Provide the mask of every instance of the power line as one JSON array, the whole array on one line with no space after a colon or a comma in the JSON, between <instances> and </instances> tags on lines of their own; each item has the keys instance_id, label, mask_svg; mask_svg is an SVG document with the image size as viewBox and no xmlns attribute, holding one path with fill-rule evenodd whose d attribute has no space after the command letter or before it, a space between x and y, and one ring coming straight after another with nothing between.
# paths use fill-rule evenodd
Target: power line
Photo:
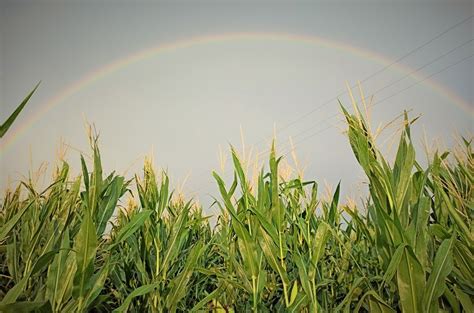
<instances>
[{"instance_id":1,"label":"power line","mask_svg":"<svg viewBox=\"0 0 474 313\"><path fill-rule=\"evenodd\" d=\"M461 63L466 61L474 56L474 54L472 54L463 58L452 64L445 67L440 70L435 72L416 82L399 91L392 94L372 104L369 108L372 108L381 103L419 84L424 81ZM333 127L330 125L306 137L294 144L295 146L329 129ZM340 112L329 117L326 121L330 119L334 118L340 115ZM293 150L291 150L281 155L286 156ZM371 97L365 97L364 100L366 100Z\"/></svg>"},{"instance_id":2,"label":"power line","mask_svg":"<svg viewBox=\"0 0 474 313\"><path fill-rule=\"evenodd\" d=\"M397 79L386 85L376 90L376 91L370 94L373 96L403 80L408 77L409 77L430 65L436 62L457 50L461 48L474 41L474 39L469 39L471 40L466 41L433 59L398 79ZM318 124L313 124L315 125L309 127L309 128L305 129L298 133L292 138L298 137L307 132L320 125ZM259 153L262 154L267 153L271 150L269 149ZM325 119L325 121L332 118L334 117L334 115ZM364 99L365 101L368 97Z\"/></svg>"},{"instance_id":3,"label":"power line","mask_svg":"<svg viewBox=\"0 0 474 313\"><path fill-rule=\"evenodd\" d=\"M457 65L466 61L474 56L474 54L472 54L459 60L423 78L397 92L394 93L372 104L369 108L372 108L389 99L409 89L410 89L426 80L447 70ZM332 128L332 125L328 125L314 133L294 143L290 150L280 155L280 156L285 157L292 152L294 147ZM332 115L325 120L327 121L340 115L340 113ZM202 190L205 186L203 186L194 191L195 194ZM206 186L214 182L209 180L206 184ZM364 100L365 100L371 97L365 97Z\"/></svg>"},{"instance_id":4,"label":"power line","mask_svg":"<svg viewBox=\"0 0 474 313\"><path fill-rule=\"evenodd\" d=\"M398 58L392 62L373 73L361 80L360 83L364 83L380 74L401 61L440 38L452 30L472 19L474 15L471 15L441 32ZM290 127L310 115L331 103L347 93L347 89L334 97L324 102L320 105L297 118L289 122L278 130L276 132L280 132ZM400 79L392 82L388 85L376 91L374 94L389 87L407 77L447 55L474 40L472 39L467 41L434 59L421 67L411 72ZM314 128L314 126L295 135L298 136ZM208 172L204 171L194 177L200 177ZM338 113L327 118L326 121L339 115ZM263 139L258 141L253 145L257 145L265 141ZM413 86L431 77L431 75L413 85ZM355 84L351 89L357 87ZM432 75L439 73L438 71ZM401 92L407 89L407 88L400 91ZM311 137L318 133L314 133ZM197 190L203 189L201 187ZM262 152L266 153L267 151ZM450 68L448 67L444 69ZM391 96L397 95L395 94ZM376 103L382 102L380 101Z\"/></svg>"},{"instance_id":5,"label":"power line","mask_svg":"<svg viewBox=\"0 0 474 313\"><path fill-rule=\"evenodd\" d=\"M471 15L434 36L420 45L414 48L407 53L375 72L358 82L360 83L364 83L398 63L443 36L450 31L472 19L474 15ZM434 63L449 54L473 41L474 39L471 39L459 45L434 59L404 76L377 90L373 95L395 84L409 76ZM288 128L331 103L337 100L349 91L345 90L334 97L324 102L320 105L304 114L277 130L276 133L280 132ZM298 133L296 137L307 132L311 129L314 129L315 125ZM266 140L263 139L258 141L253 145L258 145ZM357 87L357 84L350 87L352 89ZM264 150L261 154L269 152Z\"/></svg>"},{"instance_id":6,"label":"power line","mask_svg":"<svg viewBox=\"0 0 474 313\"><path fill-rule=\"evenodd\" d=\"M401 56L392 62L373 73L361 80L360 83L364 83L380 74L399 62L408 57L412 55L416 52L443 36L455 28L465 23L474 17L474 14L468 17L444 30L425 42L411 50L407 53ZM347 93L347 90L344 90L334 97L324 102L320 105L313 109L303 114L299 117L289 122L278 130L280 132L288 128L324 107L336 100ZM256 145L260 143L265 140L261 140L256 143ZM356 85L350 87L355 88L358 86Z\"/></svg>"}]
</instances>

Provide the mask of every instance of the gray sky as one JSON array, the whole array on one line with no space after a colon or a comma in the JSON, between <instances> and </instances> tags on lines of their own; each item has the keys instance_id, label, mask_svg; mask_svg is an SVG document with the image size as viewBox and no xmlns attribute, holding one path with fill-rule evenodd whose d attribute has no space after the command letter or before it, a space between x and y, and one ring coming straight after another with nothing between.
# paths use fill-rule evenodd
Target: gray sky
<instances>
[{"instance_id":1,"label":"gray sky","mask_svg":"<svg viewBox=\"0 0 474 313\"><path fill-rule=\"evenodd\" d=\"M267 149L275 124L277 130L298 118L298 122L277 133L282 152L286 152L288 137L293 135L300 162L306 165L305 177L334 185L341 178L345 195L359 195L362 175L341 131L341 118L327 119L340 110L335 100L312 114L306 114L345 90L345 81L352 85L375 72L474 13L472 2L438 1L407 1L290 2L256 1L234 2L159 2L0 1L0 115L2 122L34 85L41 79L42 85L11 130L14 137L3 139L0 154L2 191L9 180L16 181L43 161L53 162L61 138L72 147L88 152L84 119L95 124L100 134L101 149L106 170L116 169L121 172L130 167L129 176L141 170L144 156L153 153L156 167L167 168L175 184L191 174L185 186L187 194L196 192L204 203L208 192L217 195L217 190L211 182L210 169L219 168L218 153L220 145L226 151L229 142L240 148L240 126L244 132L247 152L254 143L258 152ZM373 108L373 124L386 123L405 109L412 109L412 115L423 114L415 129L417 143L421 140L423 128L429 138L439 138L450 146L454 132L473 136L473 58L430 78L462 99L466 106L463 110L449 97L425 82L403 91L417 81L474 53L474 45L470 42L419 71L420 76L410 76L375 94L375 101L399 93ZM465 42L473 39L473 18L400 61L402 65L413 70L402 70L397 64L362 84L365 94L369 95ZM124 61L131 55L178 41L185 44L128 63ZM121 59L124 65L98 78L92 74ZM67 158L74 167L80 164L78 152L70 148ZM53 106L51 99L64 94L70 87L73 92ZM326 44L314 37L322 37L341 44ZM82 81L88 82L80 88L72 88ZM50 105L50 109L44 114L37 113ZM348 96L339 97L348 106ZM213 40L195 39L216 36ZM313 40L296 40L302 37Z\"/></svg>"}]
</instances>

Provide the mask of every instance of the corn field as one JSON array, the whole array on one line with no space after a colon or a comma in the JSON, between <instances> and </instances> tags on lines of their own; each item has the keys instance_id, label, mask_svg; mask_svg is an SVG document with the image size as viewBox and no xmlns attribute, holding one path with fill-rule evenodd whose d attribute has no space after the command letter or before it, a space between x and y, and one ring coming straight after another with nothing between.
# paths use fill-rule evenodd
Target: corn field
<instances>
[{"instance_id":1,"label":"corn field","mask_svg":"<svg viewBox=\"0 0 474 313\"><path fill-rule=\"evenodd\" d=\"M330 199L322 199L317 182L294 177L285 179L278 173L281 159L273 146L266 168L262 168L255 183L251 183L237 153L232 148L233 180L228 184L216 173L212 173L220 193L214 203L220 210L215 227L210 227L209 218L197 202L174 196L167 173L156 173L150 162L146 162L142 174L128 179L114 173L103 173L97 138L91 140L92 160L90 164L81 156L82 175L73 178L69 165L64 161L58 168L50 185L45 190L37 190L31 181L23 181L15 188L5 192L1 202L0 225L0 312L329 312L474 312L474 226L474 157L470 139L461 138L463 145L459 150L433 153L426 167L417 162L410 132L411 121L406 114L394 162L389 162L378 149L367 120L356 106L352 114L342 107L347 127L347 137L356 159L365 173L370 195L359 205L339 203L339 185Z\"/></svg>"}]
</instances>

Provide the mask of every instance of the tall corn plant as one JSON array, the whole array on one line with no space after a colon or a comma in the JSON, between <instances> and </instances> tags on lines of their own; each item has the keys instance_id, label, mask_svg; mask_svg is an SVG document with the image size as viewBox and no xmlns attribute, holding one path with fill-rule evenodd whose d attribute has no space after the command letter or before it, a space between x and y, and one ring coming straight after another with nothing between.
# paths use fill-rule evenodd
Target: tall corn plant
<instances>
[{"instance_id":1,"label":"tall corn plant","mask_svg":"<svg viewBox=\"0 0 474 313\"><path fill-rule=\"evenodd\" d=\"M463 308L466 312L474 309L472 302L474 286L473 265L469 260L473 260L473 244L474 174L474 156L471 145L471 141L462 138L464 146L454 156L454 163L448 160L448 153L436 154L430 166L432 170L424 191L431 196L431 202L432 212L430 217L432 222L429 226L429 232L435 242L433 248L438 249L433 262L433 271L443 260L447 265L442 273L447 278L445 282L441 280L438 288L432 287L429 293L425 294L425 301L437 296L442 296L443 301L450 304L454 311ZM437 303L433 303L433 307L438 307ZM444 255L441 251L447 251Z\"/></svg>"},{"instance_id":2,"label":"tall corn plant","mask_svg":"<svg viewBox=\"0 0 474 313\"><path fill-rule=\"evenodd\" d=\"M31 181L22 183L14 192L7 192L2 209L2 220L0 241L2 249L2 267L4 284L2 290L4 295L0 305L1 310L14 310L25 307L32 309L42 308L52 312L82 312L93 306L97 306L97 297L102 289L110 267L110 255L104 254L99 258L97 252L104 243L103 236L106 222L116 207L118 199L123 195L126 189L123 178L112 174L104 179L102 175L100 156L96 141L92 142L94 163L93 170L90 174L82 157L83 176L70 180L69 175L69 167L66 162L58 169L53 183L39 194ZM24 198L20 196L23 189L28 193ZM81 181L85 189L81 192Z\"/></svg>"},{"instance_id":3,"label":"tall corn plant","mask_svg":"<svg viewBox=\"0 0 474 313\"><path fill-rule=\"evenodd\" d=\"M405 112L404 128L401 134L397 154L393 165L389 164L377 149L366 121L356 105L354 114L350 114L343 108L348 126L348 137L356 158L366 174L369 181L370 200L367 207L369 213L366 224L362 226L372 231L376 249L383 268L383 285L378 289L390 288L387 293L392 292L394 287L399 300L397 306L405 312L437 312L442 308L451 307L456 312L462 304L465 310L472 307L469 294L472 290L472 281L463 285L466 289L460 290L454 274L459 271L453 263L453 254L457 243L464 259L459 266L465 266L467 258L472 258L472 211L468 212L472 198L472 159L467 158L467 164L458 160L458 169L454 169L443 163L437 155L427 169L423 169L415 160L415 152L411 141L410 126L411 122ZM389 309L379 299L384 296L370 291L366 295L369 299L369 309L376 307L383 311ZM464 188L458 190L459 184L464 184ZM458 294L454 295L453 290L457 290Z\"/></svg>"},{"instance_id":4,"label":"tall corn plant","mask_svg":"<svg viewBox=\"0 0 474 313\"><path fill-rule=\"evenodd\" d=\"M57 168L52 184L40 192L30 179L4 195L0 215L0 312L47 312L179 312L183 311L240 312L441 312L473 312L473 249L474 157L470 140L463 139L463 148L450 156L448 152L434 153L425 169L416 160L410 130L411 122L406 114L395 160L388 162L377 147L367 121L356 106L353 114L342 108L348 127L347 135L354 154L368 178L369 196L362 205L339 204L340 184L328 200L318 196L318 183L297 177L284 178L279 175L280 160L273 145L267 167L262 168L255 185L251 184L236 150L231 149L234 175L229 185L217 174L213 173L220 195L214 202L220 209L216 227L212 229L199 204L174 197L167 174L156 176L151 163L145 162L143 177L135 177L136 191L129 187L131 182L113 173L104 177L96 136L91 137L92 167L81 157L82 176L71 177L69 166L65 161ZM129 205L123 206L119 201L128 190L130 197Z\"/></svg>"},{"instance_id":5,"label":"tall corn plant","mask_svg":"<svg viewBox=\"0 0 474 313\"><path fill-rule=\"evenodd\" d=\"M227 189L223 180L214 173L223 200L217 202L222 211L221 216L228 216L216 235L225 232L225 236L220 236L218 250L224 261L222 270L214 273L220 282L219 286L231 285L239 291L240 295L230 299L223 288L216 295L215 302L224 307L232 307L239 311L245 310L262 311L304 311L313 312L341 310L351 308L352 297L358 285L363 285L360 272L350 276L352 281L344 277L350 265L359 268L348 248L338 209L339 186L330 202L317 200L317 183L296 178L286 181L282 180L278 173L278 165L281 159L277 157L274 147L270 156L268 173L260 172L256 186L250 186L236 152L232 150L235 174L231 187ZM337 262L336 257L344 258L344 263ZM347 283L344 288L339 287L343 281Z\"/></svg>"},{"instance_id":6,"label":"tall corn plant","mask_svg":"<svg viewBox=\"0 0 474 313\"><path fill-rule=\"evenodd\" d=\"M138 195L140 206L132 204L128 209L120 214L118 220L111 233L113 253L120 261L115 264L113 272L110 277L110 287L116 291L114 295L118 301L117 312L141 312L145 311L154 312L185 310L187 302L194 302L189 292L194 269L199 264L199 260L205 249L210 236L210 228L201 211L194 208L192 202L173 201L169 189L169 180L167 175L163 173L161 182L158 183L153 169L150 163L145 163L143 182L136 176Z\"/></svg>"}]
</instances>

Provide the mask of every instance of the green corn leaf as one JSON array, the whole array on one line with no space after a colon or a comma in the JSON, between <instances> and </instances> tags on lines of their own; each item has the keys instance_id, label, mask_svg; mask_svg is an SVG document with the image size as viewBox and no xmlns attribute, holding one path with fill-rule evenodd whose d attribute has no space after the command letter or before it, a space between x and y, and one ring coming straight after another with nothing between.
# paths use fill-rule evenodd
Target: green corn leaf
<instances>
[{"instance_id":1,"label":"green corn leaf","mask_svg":"<svg viewBox=\"0 0 474 313\"><path fill-rule=\"evenodd\" d=\"M124 241L132 235L136 231L141 227L142 227L146 220L148 220L152 212L151 210L147 210L135 214L129 222L122 228L120 230L114 240L113 244L109 246L109 250L113 248L117 245Z\"/></svg>"},{"instance_id":2,"label":"green corn leaf","mask_svg":"<svg viewBox=\"0 0 474 313\"><path fill-rule=\"evenodd\" d=\"M32 268L31 275L35 275L37 273L41 271L49 265L59 250L51 250L53 251L49 251L42 255L35 263L34 267Z\"/></svg>"},{"instance_id":3,"label":"green corn leaf","mask_svg":"<svg viewBox=\"0 0 474 313\"><path fill-rule=\"evenodd\" d=\"M106 199L105 203L102 203L98 211L99 215L97 221L97 235L102 236L105 230L107 223L113 214L120 196L124 182L124 177L115 177L112 181L107 190Z\"/></svg>"},{"instance_id":4,"label":"green corn leaf","mask_svg":"<svg viewBox=\"0 0 474 313\"><path fill-rule=\"evenodd\" d=\"M0 303L0 305L6 306L15 302L22 293L26 286L28 282L30 276L29 274L25 276L16 284L9 290Z\"/></svg>"},{"instance_id":5,"label":"green corn leaf","mask_svg":"<svg viewBox=\"0 0 474 313\"><path fill-rule=\"evenodd\" d=\"M0 242L1 242L7 237L9 233L16 225L25 213L30 207L34 202L32 201L27 205L25 206L4 224L2 226L0 232Z\"/></svg>"},{"instance_id":6,"label":"green corn leaf","mask_svg":"<svg viewBox=\"0 0 474 313\"><path fill-rule=\"evenodd\" d=\"M196 312L201 311L202 308L214 299L217 298L222 291L222 290L221 286L218 286L217 288L206 296L196 304L194 306L190 311L191 312Z\"/></svg>"},{"instance_id":7,"label":"green corn leaf","mask_svg":"<svg viewBox=\"0 0 474 313\"><path fill-rule=\"evenodd\" d=\"M405 250L406 244L401 244L395 251L391 258L389 265L385 271L382 282L383 284L391 281L395 274L398 268L403 254Z\"/></svg>"},{"instance_id":8,"label":"green corn leaf","mask_svg":"<svg viewBox=\"0 0 474 313\"><path fill-rule=\"evenodd\" d=\"M257 218L265 232L271 237L274 243L274 244L278 244L279 240L278 241L278 236L276 228L269 222L268 218L267 218L257 209L251 207L249 210L256 215Z\"/></svg>"},{"instance_id":9,"label":"green corn leaf","mask_svg":"<svg viewBox=\"0 0 474 313\"><path fill-rule=\"evenodd\" d=\"M164 211L169 199L168 200L169 190L169 179L167 175L163 175L164 182L162 184L160 190L160 198L158 210L158 216L162 216L161 215L163 212Z\"/></svg>"},{"instance_id":10,"label":"green corn leaf","mask_svg":"<svg viewBox=\"0 0 474 313\"><path fill-rule=\"evenodd\" d=\"M401 307L404 312L423 312L422 307L422 295L425 285L425 279L423 270L421 265L409 246L405 246L398 268L397 273L398 293L399 291Z\"/></svg>"},{"instance_id":11,"label":"green corn leaf","mask_svg":"<svg viewBox=\"0 0 474 313\"><path fill-rule=\"evenodd\" d=\"M467 241L471 246L474 246L474 235L472 234L467 226L459 214L453 206L448 196L444 190L440 189L439 191L441 194L444 200L444 202L449 213L455 222L458 226L461 232L461 234Z\"/></svg>"},{"instance_id":12,"label":"green corn leaf","mask_svg":"<svg viewBox=\"0 0 474 313\"><path fill-rule=\"evenodd\" d=\"M203 252L206 247L201 241L195 246L193 247L186 261L186 263L181 273L175 278L170 282L171 289L166 299L166 305L170 310L171 312L175 312L178 304L183 297L185 296L186 292L186 288L194 268L199 258Z\"/></svg>"},{"instance_id":13,"label":"green corn leaf","mask_svg":"<svg viewBox=\"0 0 474 313\"><path fill-rule=\"evenodd\" d=\"M424 312L437 312L439 309L437 304L438 302L438 298L443 294L446 287L445 279L450 273L453 266L453 255L452 253L454 241L454 236L453 238L444 240L439 247L435 257L432 270L427 282L423 297L423 302Z\"/></svg>"},{"instance_id":14,"label":"green corn leaf","mask_svg":"<svg viewBox=\"0 0 474 313\"><path fill-rule=\"evenodd\" d=\"M340 190L340 182L339 182L336 189L335 193L334 193L330 207L330 209L328 219L328 224L332 226L335 226L336 221L336 217L337 213L338 205Z\"/></svg>"},{"instance_id":15,"label":"green corn leaf","mask_svg":"<svg viewBox=\"0 0 474 313\"><path fill-rule=\"evenodd\" d=\"M391 313L395 313L396 311L389 306L374 290L369 290L361 297L353 312L358 313L364 303L366 298L368 299L367 302L369 306L369 312L373 312L370 310L374 310L374 312Z\"/></svg>"},{"instance_id":16,"label":"green corn leaf","mask_svg":"<svg viewBox=\"0 0 474 313\"><path fill-rule=\"evenodd\" d=\"M64 297L68 298L69 297L67 289L71 290L72 280L76 269L76 265L73 257L73 253L71 253L69 232L67 229L64 233L61 243L60 249L53 261L49 266L47 275L46 286L46 298L48 298L54 310L61 303Z\"/></svg>"},{"instance_id":17,"label":"green corn leaf","mask_svg":"<svg viewBox=\"0 0 474 313\"><path fill-rule=\"evenodd\" d=\"M264 232L260 241L260 245L265 256L267 261L274 270L278 273L282 280L285 285L288 286L290 282L286 271L283 267L278 258L279 254L277 246L273 242L270 237Z\"/></svg>"},{"instance_id":18,"label":"green corn leaf","mask_svg":"<svg viewBox=\"0 0 474 313\"><path fill-rule=\"evenodd\" d=\"M384 304L379 301L375 300L371 297L368 298L369 308L369 312L374 313L394 313L395 311L391 308L385 304Z\"/></svg>"},{"instance_id":19,"label":"green corn leaf","mask_svg":"<svg viewBox=\"0 0 474 313\"><path fill-rule=\"evenodd\" d=\"M19 313L40 312L46 312L50 311L47 308L49 304L48 302L44 301L19 301L21 302L17 302L8 304L0 304L0 312L5 313Z\"/></svg>"},{"instance_id":20,"label":"green corn leaf","mask_svg":"<svg viewBox=\"0 0 474 313\"><path fill-rule=\"evenodd\" d=\"M289 304L291 306L296 299L296 298L298 294L298 286L297 281L294 281L294 282L291 292Z\"/></svg>"},{"instance_id":21,"label":"green corn leaf","mask_svg":"<svg viewBox=\"0 0 474 313\"><path fill-rule=\"evenodd\" d=\"M316 304L317 304L316 293L316 292L313 288L312 283L314 283L314 277L313 279L309 277L308 268L310 266L309 262L305 262L300 254L301 253L296 252L294 255L294 260L296 265L298 269L299 277L302 287L305 292L306 296L310 299L311 303Z\"/></svg>"},{"instance_id":22,"label":"green corn leaf","mask_svg":"<svg viewBox=\"0 0 474 313\"><path fill-rule=\"evenodd\" d=\"M346 308L346 312L350 307L350 305L352 301L354 292L362 283L365 279L364 277L358 277L353 283L350 287L349 291L346 296L334 310L334 312L338 312L342 310L344 308Z\"/></svg>"},{"instance_id":23,"label":"green corn leaf","mask_svg":"<svg viewBox=\"0 0 474 313\"><path fill-rule=\"evenodd\" d=\"M473 312L474 310L474 305L472 300L472 296L469 295L456 286L453 287L454 291L454 292L458 300L461 304L465 312Z\"/></svg>"},{"instance_id":24,"label":"green corn leaf","mask_svg":"<svg viewBox=\"0 0 474 313\"><path fill-rule=\"evenodd\" d=\"M329 232L329 227L326 223L322 222L321 222L318 227L314 240L313 249L313 254L311 260L311 262L315 268L319 260L324 253L324 250L326 246L326 243L328 239Z\"/></svg>"},{"instance_id":25,"label":"green corn leaf","mask_svg":"<svg viewBox=\"0 0 474 313\"><path fill-rule=\"evenodd\" d=\"M74 287L73 294L79 301L79 308L84 310L84 299L88 290L88 283L93 273L93 262L96 255L97 247L96 229L92 220L90 212L86 210L81 227L75 239L74 248L76 255L77 272L74 278Z\"/></svg>"},{"instance_id":26,"label":"green corn leaf","mask_svg":"<svg viewBox=\"0 0 474 313\"><path fill-rule=\"evenodd\" d=\"M453 257L455 266L452 271L456 271L462 279L466 281L467 285L474 285L474 265L472 261L474 258L474 256L466 244L456 239L455 243Z\"/></svg>"},{"instance_id":27,"label":"green corn leaf","mask_svg":"<svg viewBox=\"0 0 474 313\"><path fill-rule=\"evenodd\" d=\"M162 265L162 270L163 277L166 277L168 270L172 265L172 264L178 256L180 249L181 241L185 238L188 231L185 227L185 223L187 222L189 206L185 206L176 224L174 224L172 230L167 247L166 248L166 252L163 258Z\"/></svg>"},{"instance_id":28,"label":"green corn leaf","mask_svg":"<svg viewBox=\"0 0 474 313\"><path fill-rule=\"evenodd\" d=\"M270 157L270 165L271 185L271 189L272 211L276 220L277 230L280 236L284 220L284 208L280 206L279 192L279 188L278 165L278 161L275 154L275 143L273 143L271 152Z\"/></svg>"},{"instance_id":29,"label":"green corn leaf","mask_svg":"<svg viewBox=\"0 0 474 313\"><path fill-rule=\"evenodd\" d=\"M20 104L16 109L9 117L0 127L0 138L2 138L6 133L18 116L23 109L40 84L42 82L39 82Z\"/></svg>"},{"instance_id":30,"label":"green corn leaf","mask_svg":"<svg viewBox=\"0 0 474 313\"><path fill-rule=\"evenodd\" d=\"M446 287L443 295L446 299L450 306L453 312L454 313L461 313L461 309L459 300L457 298L453 292L447 288Z\"/></svg>"},{"instance_id":31,"label":"green corn leaf","mask_svg":"<svg viewBox=\"0 0 474 313\"><path fill-rule=\"evenodd\" d=\"M5 296L0 304L7 305L15 302L22 293L26 287L29 279L33 275L37 273L41 270L48 265L58 251L54 250L55 251L50 251L39 257L35 263L30 271L26 273L24 277L16 284L11 288Z\"/></svg>"},{"instance_id":32,"label":"green corn leaf","mask_svg":"<svg viewBox=\"0 0 474 313\"><path fill-rule=\"evenodd\" d=\"M90 289L89 289L84 301L85 302L85 306L86 308L90 307L92 303L96 300L103 288L106 280L109 274L110 269L111 265L109 260L109 258L103 266L102 266L101 270L92 277L89 282Z\"/></svg>"},{"instance_id":33,"label":"green corn leaf","mask_svg":"<svg viewBox=\"0 0 474 313\"><path fill-rule=\"evenodd\" d=\"M307 295L302 293L298 293L291 305L291 306L288 307L287 311L290 312L301 312L303 307L307 304L308 299Z\"/></svg>"},{"instance_id":34,"label":"green corn leaf","mask_svg":"<svg viewBox=\"0 0 474 313\"><path fill-rule=\"evenodd\" d=\"M113 311L114 313L127 312L130 305L133 299L136 297L145 295L154 291L159 287L160 283L161 282L157 282L155 283L149 284L141 286L132 291L126 298L123 302L120 307L119 307Z\"/></svg>"},{"instance_id":35,"label":"green corn leaf","mask_svg":"<svg viewBox=\"0 0 474 313\"><path fill-rule=\"evenodd\" d=\"M87 166L84 158L82 154L80 157L81 160L82 174L84 180L85 190L87 196L86 198L88 202L90 186L89 179L89 174Z\"/></svg>"},{"instance_id":36,"label":"green corn leaf","mask_svg":"<svg viewBox=\"0 0 474 313\"><path fill-rule=\"evenodd\" d=\"M244 171L241 164L240 160L239 160L236 152L233 147L231 147L231 151L234 167L235 171L236 169L237 177L239 178L240 184L242 188L242 191L244 194L247 193L247 183Z\"/></svg>"}]
</instances>

